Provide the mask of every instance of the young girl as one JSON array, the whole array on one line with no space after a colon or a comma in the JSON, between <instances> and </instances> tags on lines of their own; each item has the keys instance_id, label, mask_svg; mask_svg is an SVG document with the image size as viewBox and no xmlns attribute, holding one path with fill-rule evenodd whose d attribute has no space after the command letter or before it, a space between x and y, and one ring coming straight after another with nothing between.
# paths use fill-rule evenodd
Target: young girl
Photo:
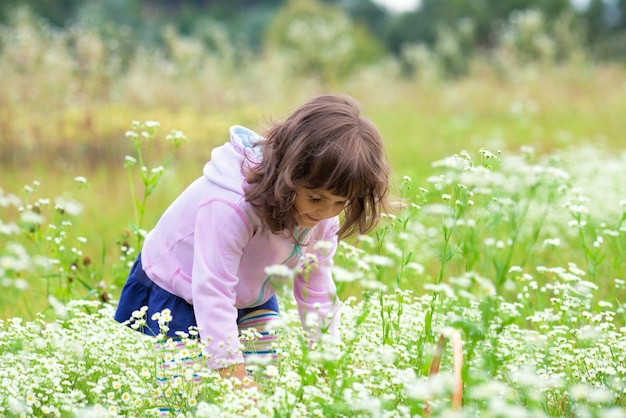
<instances>
[{"instance_id":1,"label":"young girl","mask_svg":"<svg viewBox=\"0 0 626 418\"><path fill-rule=\"evenodd\" d=\"M246 374L238 325L262 328L265 322L277 316L279 309L272 283L271 266L283 265L296 272L293 289L303 327L315 339L325 332L338 336L339 304L331 272L338 239L357 233L366 233L376 225L387 198L389 170L380 134L371 122L360 115L359 105L354 99L343 95L321 95L299 107L284 122L273 122L263 137L243 127L235 126L230 129L230 142L214 149L201 177L195 181L171 204L148 235L121 294L115 318L121 322L129 320L133 312L147 305L147 324L143 332L159 334L159 326L152 315L168 308L172 314L167 335L175 336L178 331L188 332L189 326L197 327L205 346L204 357L210 368L219 370L223 376L234 376L242 380ZM317 258L306 275L302 270L303 255Z\"/></svg>"}]
</instances>

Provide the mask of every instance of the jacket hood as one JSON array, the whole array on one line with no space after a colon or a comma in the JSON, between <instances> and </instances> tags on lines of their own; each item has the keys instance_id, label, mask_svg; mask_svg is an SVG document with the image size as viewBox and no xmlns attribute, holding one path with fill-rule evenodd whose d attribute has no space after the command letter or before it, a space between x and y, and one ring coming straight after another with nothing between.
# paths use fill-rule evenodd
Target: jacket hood
<instances>
[{"instance_id":1,"label":"jacket hood","mask_svg":"<svg viewBox=\"0 0 626 418\"><path fill-rule=\"evenodd\" d=\"M223 145L212 150L211 155L211 159L205 166L203 170L204 176L212 183L234 192L241 193L244 179L242 169L261 160L262 156L259 144L264 140L261 136L249 129L241 126L232 126L229 131L230 135L230 141Z\"/></svg>"}]
</instances>

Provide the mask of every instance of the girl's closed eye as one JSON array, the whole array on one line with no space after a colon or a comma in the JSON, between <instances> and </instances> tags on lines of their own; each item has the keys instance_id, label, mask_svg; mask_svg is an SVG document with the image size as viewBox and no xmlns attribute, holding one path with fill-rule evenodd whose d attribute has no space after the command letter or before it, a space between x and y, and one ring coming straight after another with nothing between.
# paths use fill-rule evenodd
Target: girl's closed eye
<instances>
[{"instance_id":1,"label":"girl's closed eye","mask_svg":"<svg viewBox=\"0 0 626 418\"><path fill-rule=\"evenodd\" d=\"M344 208L348 199L344 196L339 196L327 191L318 192L318 191L302 188L298 188L295 195L294 206L297 221L300 226L311 228L321 221L339 215Z\"/></svg>"}]
</instances>

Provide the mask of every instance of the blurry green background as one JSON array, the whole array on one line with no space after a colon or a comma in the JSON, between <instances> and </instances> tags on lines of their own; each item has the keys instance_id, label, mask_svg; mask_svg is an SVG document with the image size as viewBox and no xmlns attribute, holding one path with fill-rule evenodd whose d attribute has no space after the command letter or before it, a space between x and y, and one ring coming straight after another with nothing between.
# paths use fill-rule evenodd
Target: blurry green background
<instances>
[{"instance_id":1,"label":"blurry green background","mask_svg":"<svg viewBox=\"0 0 626 418\"><path fill-rule=\"evenodd\" d=\"M133 148L124 135L133 120L161 122L160 139L173 129L182 130L191 140L181 148L148 207L145 224L148 229L171 200L199 175L212 147L227 141L228 127L237 123L261 131L269 118L280 118L313 95L326 92L349 93L361 101L364 114L378 125L385 139L397 186L404 175L410 175L418 186L428 175L431 162L462 150L475 154L478 149L515 150L525 144L544 154L590 142L599 147L620 150L626 143L626 0L531 1L517 0L422 0L413 11L397 13L369 0L318 1L312 0L206 0L184 1L94 0L3 0L0 10L0 189L20 195L23 185L39 180L41 196L69 196L85 204L79 227L88 239L87 249L95 258L116 252L116 241L134 216L124 158ZM77 191L73 177L86 176L90 187ZM158 141L156 155L166 150Z\"/></svg>"}]
</instances>

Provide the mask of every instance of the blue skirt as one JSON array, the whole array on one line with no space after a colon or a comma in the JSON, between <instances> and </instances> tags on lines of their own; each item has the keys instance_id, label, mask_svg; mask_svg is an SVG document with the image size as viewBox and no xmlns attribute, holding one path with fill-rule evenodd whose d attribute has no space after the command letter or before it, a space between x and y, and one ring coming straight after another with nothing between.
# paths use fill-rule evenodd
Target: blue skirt
<instances>
[{"instance_id":1,"label":"blue skirt","mask_svg":"<svg viewBox=\"0 0 626 418\"><path fill-rule=\"evenodd\" d=\"M117 309L114 317L116 321L123 323L131 318L133 312L139 310L144 306L149 307L145 317L147 325L137 329L148 335L157 335L159 331L158 321L152 319L153 314L168 308L171 312L172 320L169 324L168 336L177 337L176 331L188 332L190 327L197 327L193 306L183 299L159 287L148 277L142 267L141 260L141 254L139 254L131 270L121 293ZM238 310L238 320L249 313L261 309L265 309L280 312L275 294L266 302L261 305Z\"/></svg>"}]
</instances>

